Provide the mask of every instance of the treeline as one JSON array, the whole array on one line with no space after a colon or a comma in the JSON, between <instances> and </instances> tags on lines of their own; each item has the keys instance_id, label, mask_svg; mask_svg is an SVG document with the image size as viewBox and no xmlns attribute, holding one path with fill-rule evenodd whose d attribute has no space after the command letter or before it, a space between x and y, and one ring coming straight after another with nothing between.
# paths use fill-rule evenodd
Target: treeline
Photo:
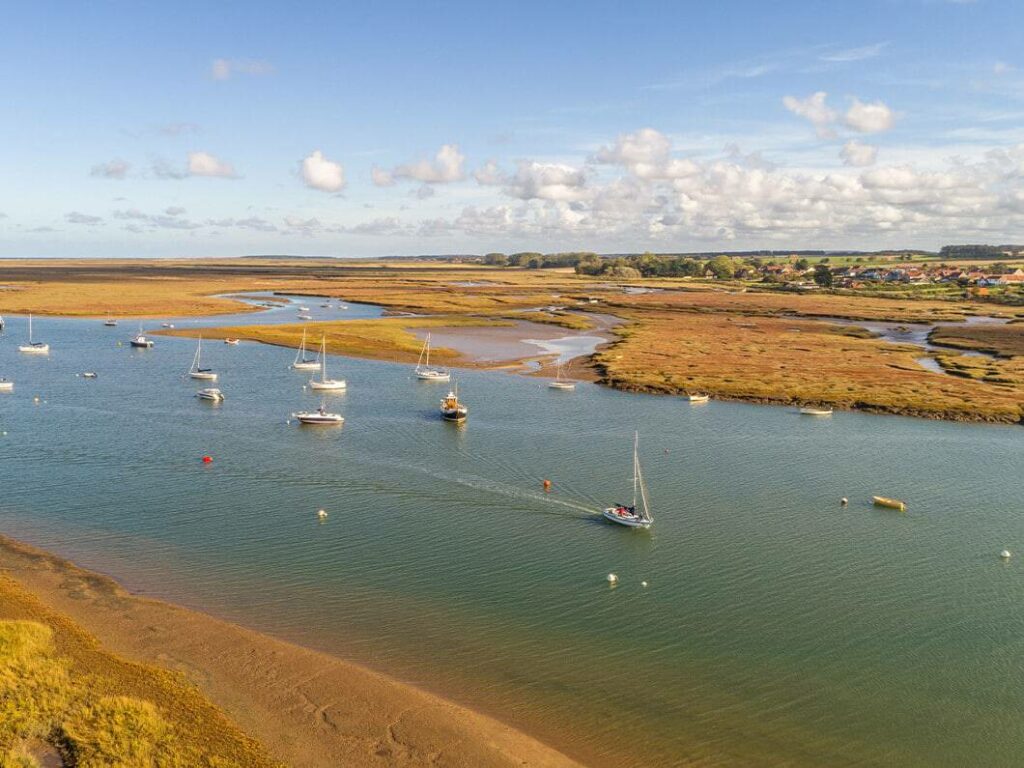
<instances>
[{"instance_id":1,"label":"treeline","mask_svg":"<svg viewBox=\"0 0 1024 768\"><path fill-rule=\"evenodd\" d=\"M1024 246L1018 245L994 245L968 244L966 245L948 245L941 248L939 254L940 258L951 260L989 259L1003 259L1008 253L1016 253L1024 250Z\"/></svg>"},{"instance_id":2,"label":"treeline","mask_svg":"<svg viewBox=\"0 0 1024 768\"><path fill-rule=\"evenodd\" d=\"M590 257L601 259L597 254L590 252L571 252L547 254L536 252L523 252L508 254L493 252L485 255L482 260L486 265L517 267L532 269L576 267L582 259Z\"/></svg>"}]
</instances>

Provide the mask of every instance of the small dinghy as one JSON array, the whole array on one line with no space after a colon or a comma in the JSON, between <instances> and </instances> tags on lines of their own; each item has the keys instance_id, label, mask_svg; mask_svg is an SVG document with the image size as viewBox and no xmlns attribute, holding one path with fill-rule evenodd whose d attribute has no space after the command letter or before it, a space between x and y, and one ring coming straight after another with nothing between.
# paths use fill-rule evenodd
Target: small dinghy
<instances>
[{"instance_id":1,"label":"small dinghy","mask_svg":"<svg viewBox=\"0 0 1024 768\"><path fill-rule=\"evenodd\" d=\"M634 437L633 470L633 505L617 504L603 510L603 515L607 520L627 527L646 529L654 522L648 505L646 487L642 475L638 454L638 431Z\"/></svg>"},{"instance_id":2,"label":"small dinghy","mask_svg":"<svg viewBox=\"0 0 1024 768\"><path fill-rule=\"evenodd\" d=\"M81 377L87 379L97 379L97 373L89 371L81 373Z\"/></svg>"},{"instance_id":3,"label":"small dinghy","mask_svg":"<svg viewBox=\"0 0 1024 768\"><path fill-rule=\"evenodd\" d=\"M799 412L801 415L816 416L831 416L834 410L830 407L821 407L807 406L800 408Z\"/></svg>"},{"instance_id":4,"label":"small dinghy","mask_svg":"<svg viewBox=\"0 0 1024 768\"><path fill-rule=\"evenodd\" d=\"M905 512L907 507L903 501L886 497L877 496L873 496L872 501L875 506L877 506L895 509L901 512Z\"/></svg>"},{"instance_id":5,"label":"small dinghy","mask_svg":"<svg viewBox=\"0 0 1024 768\"><path fill-rule=\"evenodd\" d=\"M103 324L104 326L109 327L117 327L117 321L112 318L107 318Z\"/></svg>"},{"instance_id":6,"label":"small dinghy","mask_svg":"<svg viewBox=\"0 0 1024 768\"><path fill-rule=\"evenodd\" d=\"M14 382L0 376L0 392L12 392L14 389Z\"/></svg>"},{"instance_id":7,"label":"small dinghy","mask_svg":"<svg viewBox=\"0 0 1024 768\"><path fill-rule=\"evenodd\" d=\"M340 414L328 412L323 402L315 411L294 413L293 416L300 424L318 426L341 426L344 422L344 417Z\"/></svg>"},{"instance_id":8,"label":"small dinghy","mask_svg":"<svg viewBox=\"0 0 1024 768\"><path fill-rule=\"evenodd\" d=\"M225 397L221 390L217 388L205 388L200 390L196 393L196 397L202 400L214 402L223 402Z\"/></svg>"},{"instance_id":9,"label":"small dinghy","mask_svg":"<svg viewBox=\"0 0 1024 768\"><path fill-rule=\"evenodd\" d=\"M694 393L692 394L687 394L686 399L692 404L699 404L708 403L711 397L707 394Z\"/></svg>"},{"instance_id":10,"label":"small dinghy","mask_svg":"<svg viewBox=\"0 0 1024 768\"><path fill-rule=\"evenodd\" d=\"M224 343L228 345L238 345L240 341L238 338L225 338Z\"/></svg>"},{"instance_id":11,"label":"small dinghy","mask_svg":"<svg viewBox=\"0 0 1024 768\"><path fill-rule=\"evenodd\" d=\"M297 315L297 319L301 320L308 321L313 319L311 315L304 313Z\"/></svg>"}]
</instances>

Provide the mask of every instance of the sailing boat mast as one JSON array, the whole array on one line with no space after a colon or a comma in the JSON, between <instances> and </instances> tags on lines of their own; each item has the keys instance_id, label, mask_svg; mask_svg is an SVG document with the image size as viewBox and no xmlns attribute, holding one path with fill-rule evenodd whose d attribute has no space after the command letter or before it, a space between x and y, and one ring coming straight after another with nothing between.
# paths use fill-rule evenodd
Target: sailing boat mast
<instances>
[{"instance_id":1,"label":"sailing boat mast","mask_svg":"<svg viewBox=\"0 0 1024 768\"><path fill-rule=\"evenodd\" d=\"M643 478L638 453L638 432L635 433L634 450L634 509L636 509L636 497L638 487L642 506L642 510L637 512L641 518L649 523L654 520L649 510L645 484Z\"/></svg>"}]
</instances>

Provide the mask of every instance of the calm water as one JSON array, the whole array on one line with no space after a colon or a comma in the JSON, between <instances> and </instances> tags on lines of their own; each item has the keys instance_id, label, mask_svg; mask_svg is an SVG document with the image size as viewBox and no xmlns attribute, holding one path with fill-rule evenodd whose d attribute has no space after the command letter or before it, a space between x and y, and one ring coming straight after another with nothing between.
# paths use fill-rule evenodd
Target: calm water
<instances>
[{"instance_id":1,"label":"calm water","mask_svg":"<svg viewBox=\"0 0 1024 768\"><path fill-rule=\"evenodd\" d=\"M1024 430L839 413L827 420L801 418L788 409L717 403L693 408L677 399L624 394L584 384L573 393L548 391L538 380L485 372L460 374L460 391L472 411L463 429L436 418L441 386L414 382L408 366L333 358L330 373L348 378L349 391L331 400L348 419L342 430L317 430L286 424L290 412L316 403L301 373L287 370L294 353L269 346L206 344L203 361L219 371L228 402L214 408L191 397L199 385L184 378L195 342L161 337L151 352L122 348L135 324L109 329L94 321L37 319L36 336L54 347L49 359L18 356L25 319L12 317L0 342L0 374L16 379L16 392L0 398L0 529L113 574L135 589L171 598L380 668L496 714L582 757L610 764L1019 766L1024 745ZM594 519L593 509L628 496L633 429L638 428L657 524L648 535L613 527ZM873 492L906 499L911 509L905 516L866 505ZM1006 565L996 555L1005 546L1021 554ZM614 570L621 582L610 590L604 576ZM75 377L85 369L100 373L95 381ZM540 492L544 477L554 481L554 493ZM324 525L314 515L321 506L331 514Z\"/></svg>"}]
</instances>

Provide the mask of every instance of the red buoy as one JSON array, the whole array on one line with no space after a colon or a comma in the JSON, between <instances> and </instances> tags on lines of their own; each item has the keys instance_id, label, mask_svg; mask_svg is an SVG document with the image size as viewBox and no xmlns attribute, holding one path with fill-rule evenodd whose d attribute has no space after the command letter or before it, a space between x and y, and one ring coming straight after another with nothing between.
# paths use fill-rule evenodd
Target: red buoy
<instances>
[{"instance_id":1,"label":"red buoy","mask_svg":"<svg viewBox=\"0 0 1024 768\"><path fill-rule=\"evenodd\" d=\"M203 463L212 463L213 460L212 456L208 455L204 455L202 458Z\"/></svg>"},{"instance_id":2,"label":"red buoy","mask_svg":"<svg viewBox=\"0 0 1024 768\"><path fill-rule=\"evenodd\" d=\"M543 487L546 492L549 492L551 488L551 481L547 479L543 480Z\"/></svg>"}]
</instances>

